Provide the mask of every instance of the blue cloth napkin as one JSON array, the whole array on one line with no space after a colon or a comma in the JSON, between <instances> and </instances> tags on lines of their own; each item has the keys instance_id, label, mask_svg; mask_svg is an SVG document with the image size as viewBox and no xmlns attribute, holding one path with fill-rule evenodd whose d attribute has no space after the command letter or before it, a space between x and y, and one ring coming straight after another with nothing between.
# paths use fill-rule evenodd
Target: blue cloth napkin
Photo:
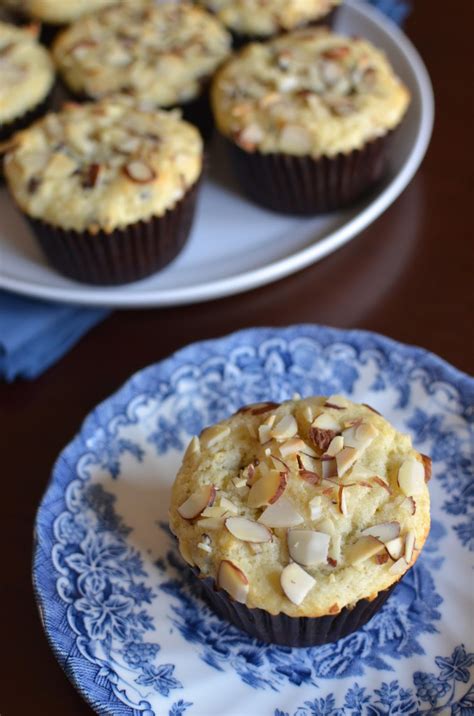
<instances>
[{"instance_id":1,"label":"blue cloth napkin","mask_svg":"<svg viewBox=\"0 0 474 716\"><path fill-rule=\"evenodd\" d=\"M0 377L9 382L18 377L29 379L35 378L61 357L91 328L108 314L108 310L88 309L33 300L0 291ZM410 0L367 0L399 24L404 21L411 8Z\"/></svg>"},{"instance_id":2,"label":"blue cloth napkin","mask_svg":"<svg viewBox=\"0 0 474 716\"><path fill-rule=\"evenodd\" d=\"M91 328L109 313L104 309L88 309L28 299L0 290L0 377L9 382L18 377L29 379L35 378L61 357L65 353Z\"/></svg>"}]
</instances>

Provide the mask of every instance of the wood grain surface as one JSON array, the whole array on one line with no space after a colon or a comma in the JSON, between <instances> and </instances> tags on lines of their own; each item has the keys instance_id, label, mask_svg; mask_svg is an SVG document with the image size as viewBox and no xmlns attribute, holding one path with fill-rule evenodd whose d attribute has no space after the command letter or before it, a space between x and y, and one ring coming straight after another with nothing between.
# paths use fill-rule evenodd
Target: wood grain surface
<instances>
[{"instance_id":1,"label":"wood grain surface","mask_svg":"<svg viewBox=\"0 0 474 716\"><path fill-rule=\"evenodd\" d=\"M353 242L319 263L283 281L249 293L214 302L179 308L117 312L89 333L65 358L35 381L0 385L0 443L2 450L2 492L0 519L3 549L0 586L2 658L1 716L33 715L66 716L92 713L62 672L49 647L38 617L31 585L31 553L34 515L57 454L76 432L84 416L135 371L166 356L190 342L220 335L251 325L282 325L305 322L374 330L406 343L417 344L433 351L462 370L474 372L473 301L474 258L472 220L474 199L472 192L472 80L468 74L472 51L472 1L457 3L455 13L428 0L417 0L405 29L423 57L433 80L436 102L436 115L433 139L426 158L414 180L390 209Z\"/></svg>"}]
</instances>

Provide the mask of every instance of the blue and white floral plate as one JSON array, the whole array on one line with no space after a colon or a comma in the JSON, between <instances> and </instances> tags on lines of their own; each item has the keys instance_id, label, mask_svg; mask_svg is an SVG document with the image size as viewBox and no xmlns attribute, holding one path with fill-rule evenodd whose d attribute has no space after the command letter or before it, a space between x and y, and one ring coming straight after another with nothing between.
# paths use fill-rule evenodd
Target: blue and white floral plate
<instances>
[{"instance_id":1,"label":"blue and white floral plate","mask_svg":"<svg viewBox=\"0 0 474 716\"><path fill-rule=\"evenodd\" d=\"M152 716L316 716L384 716L390 714L474 714L472 595L474 481L472 475L472 432L474 381L433 355L374 334L312 326L297 326L284 329L250 329L221 339L190 345L170 358L136 374L118 392L94 410L58 460L37 517L33 576L38 602L46 633L59 662L81 693L98 713ZM247 402L288 399L295 391L305 395L341 392L377 408L400 429L411 433L418 448L433 457L432 501L433 523L430 537L420 559L383 608L365 628L335 644L302 650L262 645L216 617L195 594L166 526L170 488L185 445L203 426L223 418Z\"/></svg>"}]
</instances>

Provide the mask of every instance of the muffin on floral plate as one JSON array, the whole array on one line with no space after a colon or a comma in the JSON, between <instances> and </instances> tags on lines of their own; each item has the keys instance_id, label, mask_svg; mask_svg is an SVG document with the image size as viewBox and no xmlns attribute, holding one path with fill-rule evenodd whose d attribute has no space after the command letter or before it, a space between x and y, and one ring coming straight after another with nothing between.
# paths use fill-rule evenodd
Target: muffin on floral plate
<instances>
[{"instance_id":1,"label":"muffin on floral plate","mask_svg":"<svg viewBox=\"0 0 474 716\"><path fill-rule=\"evenodd\" d=\"M187 3L154 3L139 0L119 6L108 8L79 20L58 36L53 47L53 53L61 77L67 88L76 96L81 98L98 99L121 91L152 107L181 107L186 119L198 125L204 134L208 134L212 123L207 91L210 78L230 52L231 38L218 20L204 10Z\"/></svg>"},{"instance_id":2,"label":"muffin on floral plate","mask_svg":"<svg viewBox=\"0 0 474 716\"><path fill-rule=\"evenodd\" d=\"M47 50L37 42L37 27L19 28L11 24L0 22L0 140L5 141L16 131L26 126L46 111L55 80L54 65Z\"/></svg>"},{"instance_id":3,"label":"muffin on floral plate","mask_svg":"<svg viewBox=\"0 0 474 716\"><path fill-rule=\"evenodd\" d=\"M335 641L364 625L380 608L404 574L415 564L430 529L430 499L426 483L431 473L431 460L414 450L409 436L397 432L386 420L368 406L355 404L340 396L295 399L281 404L269 403L244 407L228 419L206 429L191 441L173 487L169 524L178 541L181 555L200 578L207 602L224 618L264 642L303 647Z\"/></svg>"},{"instance_id":4,"label":"muffin on floral plate","mask_svg":"<svg viewBox=\"0 0 474 716\"><path fill-rule=\"evenodd\" d=\"M264 41L284 33L309 25L333 25L341 0L308 0L304 3L299 0L267 0L263 2L259 0L199 0L199 4L213 12L232 33L234 40L234 45L238 47L250 41Z\"/></svg>"},{"instance_id":5,"label":"muffin on floral plate","mask_svg":"<svg viewBox=\"0 0 474 716\"><path fill-rule=\"evenodd\" d=\"M364 39L345 37L317 27L295 32L267 43L248 45L223 66L213 81L211 99L217 128L227 141L238 178L244 191L258 204L283 213L312 214L333 210L348 205L364 195L382 178L387 167L388 149L393 133L402 121L410 101L409 91L393 71L384 53Z\"/></svg>"},{"instance_id":6,"label":"muffin on floral plate","mask_svg":"<svg viewBox=\"0 0 474 716\"><path fill-rule=\"evenodd\" d=\"M152 274L170 262L184 246L191 227L198 185L202 170L203 152L202 140L196 128L180 119L179 113L142 109L128 98L112 97L99 102L67 106L59 113L50 113L27 129L16 134L5 156L4 169L8 188L13 198L30 223L49 262L60 272L79 281L97 284L117 284L136 280Z\"/></svg>"}]
</instances>

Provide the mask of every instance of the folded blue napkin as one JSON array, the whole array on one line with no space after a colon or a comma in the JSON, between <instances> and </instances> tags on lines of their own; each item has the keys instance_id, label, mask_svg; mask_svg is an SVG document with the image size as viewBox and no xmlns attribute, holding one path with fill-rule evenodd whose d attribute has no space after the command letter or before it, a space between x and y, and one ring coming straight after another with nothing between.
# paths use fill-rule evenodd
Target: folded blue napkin
<instances>
[{"instance_id":1,"label":"folded blue napkin","mask_svg":"<svg viewBox=\"0 0 474 716\"><path fill-rule=\"evenodd\" d=\"M0 291L0 378L10 382L19 377L29 379L35 378L67 352L85 333L108 314L107 310L81 308L32 300ZM369 0L369 2L399 24L403 22L412 7L408 0Z\"/></svg>"},{"instance_id":2,"label":"folded blue napkin","mask_svg":"<svg viewBox=\"0 0 474 716\"><path fill-rule=\"evenodd\" d=\"M0 291L0 377L9 382L18 377L32 379L36 377L55 362L79 340L81 336L107 315L108 311L104 309L88 309L33 300Z\"/></svg>"}]
</instances>

